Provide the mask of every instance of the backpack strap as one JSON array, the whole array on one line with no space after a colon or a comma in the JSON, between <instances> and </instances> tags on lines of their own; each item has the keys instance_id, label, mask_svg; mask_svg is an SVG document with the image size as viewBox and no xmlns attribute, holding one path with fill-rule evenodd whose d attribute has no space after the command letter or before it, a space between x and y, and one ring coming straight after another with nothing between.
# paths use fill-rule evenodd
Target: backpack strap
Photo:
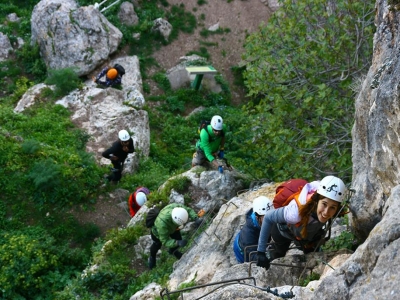
<instances>
[{"instance_id":1,"label":"backpack strap","mask_svg":"<svg viewBox=\"0 0 400 300\"><path fill-rule=\"evenodd\" d=\"M293 200L295 200L298 207L299 208L300 208L302 204L300 202L298 198L299 198L300 192L301 191L297 192L288 197L282 205L281 207L286 206Z\"/></svg>"},{"instance_id":2,"label":"backpack strap","mask_svg":"<svg viewBox=\"0 0 400 300\"><path fill-rule=\"evenodd\" d=\"M209 142L211 142L212 139L209 131L208 130L208 126L210 126L212 125L208 125L204 127L203 127L200 132L200 141L201 139L201 131L204 130L207 132L209 138Z\"/></svg>"}]
</instances>

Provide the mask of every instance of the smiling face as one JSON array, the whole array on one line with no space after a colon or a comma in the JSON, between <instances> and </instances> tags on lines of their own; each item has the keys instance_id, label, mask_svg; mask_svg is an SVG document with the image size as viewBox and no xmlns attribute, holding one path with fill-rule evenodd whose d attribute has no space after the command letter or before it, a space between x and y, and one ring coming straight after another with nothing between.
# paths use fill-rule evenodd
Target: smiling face
<instances>
[{"instance_id":1,"label":"smiling face","mask_svg":"<svg viewBox=\"0 0 400 300\"><path fill-rule=\"evenodd\" d=\"M337 211L339 208L339 202L332 200L328 198L322 198L318 203L317 210L317 214L319 222L324 223L325 223L334 216Z\"/></svg>"}]
</instances>

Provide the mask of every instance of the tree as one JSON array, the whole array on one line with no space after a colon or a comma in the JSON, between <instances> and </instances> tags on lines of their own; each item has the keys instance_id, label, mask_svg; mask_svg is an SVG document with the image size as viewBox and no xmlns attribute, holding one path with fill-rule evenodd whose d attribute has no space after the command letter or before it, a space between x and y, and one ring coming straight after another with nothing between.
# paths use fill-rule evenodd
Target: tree
<instances>
[{"instance_id":1,"label":"tree","mask_svg":"<svg viewBox=\"0 0 400 300\"><path fill-rule=\"evenodd\" d=\"M267 25L261 26L259 32L249 36L246 42L246 51L243 58L248 62L244 74L245 82L251 96L256 99L247 105L245 111L248 116L253 135L244 145L252 159L244 164L256 170L255 175L281 180L291 177L303 177L307 178L328 173L338 173L343 177L351 177L351 131L354 109L353 105L355 94L351 87L355 80L359 80L366 71L370 63L372 54L373 12L374 4L368 1L283 0L280 9L272 16Z\"/></svg>"}]
</instances>

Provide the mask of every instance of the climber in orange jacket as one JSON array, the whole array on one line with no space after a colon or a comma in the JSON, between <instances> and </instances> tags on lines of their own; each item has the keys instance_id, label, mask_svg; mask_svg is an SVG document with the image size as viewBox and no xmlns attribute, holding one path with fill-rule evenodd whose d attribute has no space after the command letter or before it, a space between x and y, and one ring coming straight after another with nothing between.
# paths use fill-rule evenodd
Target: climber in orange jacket
<instances>
[{"instance_id":1,"label":"climber in orange jacket","mask_svg":"<svg viewBox=\"0 0 400 300\"><path fill-rule=\"evenodd\" d=\"M131 194L130 194L128 202L129 204L130 214L133 218L147 200L147 195L151 194L150 193L149 189L145 187L139 187Z\"/></svg>"}]
</instances>

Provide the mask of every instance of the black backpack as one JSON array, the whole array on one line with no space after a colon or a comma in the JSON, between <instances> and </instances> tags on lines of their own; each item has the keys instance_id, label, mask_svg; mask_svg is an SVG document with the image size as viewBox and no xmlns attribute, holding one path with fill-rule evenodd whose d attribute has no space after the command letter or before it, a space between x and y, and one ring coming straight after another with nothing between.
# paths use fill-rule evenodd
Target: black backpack
<instances>
[{"instance_id":1,"label":"black backpack","mask_svg":"<svg viewBox=\"0 0 400 300\"><path fill-rule=\"evenodd\" d=\"M115 64L114 67L117 71L119 75L123 76L125 73L125 69L119 64Z\"/></svg>"},{"instance_id":2,"label":"black backpack","mask_svg":"<svg viewBox=\"0 0 400 300\"><path fill-rule=\"evenodd\" d=\"M201 121L198 128L198 134L200 134L201 130L204 128L207 132L208 134L207 126L210 125L210 121L208 120L201 120Z\"/></svg>"},{"instance_id":3,"label":"black backpack","mask_svg":"<svg viewBox=\"0 0 400 300\"><path fill-rule=\"evenodd\" d=\"M148 213L145 220L145 225L148 229L149 228L153 227L156 219L160 212L160 209L156 207L152 208L151 208Z\"/></svg>"}]
</instances>

